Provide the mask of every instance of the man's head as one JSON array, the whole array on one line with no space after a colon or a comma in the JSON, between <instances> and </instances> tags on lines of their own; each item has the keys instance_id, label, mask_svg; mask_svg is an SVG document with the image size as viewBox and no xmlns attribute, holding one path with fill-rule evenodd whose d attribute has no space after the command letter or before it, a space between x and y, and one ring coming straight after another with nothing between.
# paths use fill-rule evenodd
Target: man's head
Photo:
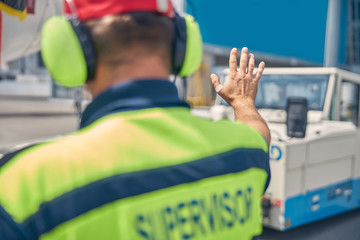
<instances>
[{"instance_id":1,"label":"man's head","mask_svg":"<svg viewBox=\"0 0 360 240\"><path fill-rule=\"evenodd\" d=\"M102 64L114 67L118 65L126 64L130 64L138 58L145 58L151 56L156 56L160 58L164 67L170 72L171 68L171 54L174 35L174 24L169 18L152 12L135 12L123 14L110 15L100 19L88 20L85 24L89 31L95 48L98 62Z\"/></svg>"},{"instance_id":2,"label":"man's head","mask_svg":"<svg viewBox=\"0 0 360 240\"><path fill-rule=\"evenodd\" d=\"M110 84L130 80L146 78L167 78L171 72L182 76L186 76L192 73L201 61L201 36L196 22L189 16L184 18L176 15L170 0L67 0L68 4L66 10L72 17L76 16L75 21L62 18L50 19L43 29L42 50L44 61L55 80L68 87L78 86L88 80L88 85L97 88L104 84L102 88L111 86L105 81L117 81ZM102 79L101 85L97 86L98 79Z\"/></svg>"},{"instance_id":3,"label":"man's head","mask_svg":"<svg viewBox=\"0 0 360 240\"><path fill-rule=\"evenodd\" d=\"M139 79L154 78L158 78L167 79L171 71L171 66L172 46L174 39L174 25L171 19L165 16L150 12L133 12L124 14L110 15L100 19L86 20L85 25L89 31L96 52L97 60L96 74L93 79L88 79L87 84L94 95L98 91L102 91L110 86L120 82Z\"/></svg>"},{"instance_id":4,"label":"man's head","mask_svg":"<svg viewBox=\"0 0 360 240\"><path fill-rule=\"evenodd\" d=\"M159 62L169 75L171 71L171 65L172 47L174 39L174 22L168 17L151 12L134 12L125 14L109 15L103 18L85 21L85 25L89 30L96 52L97 60L98 64L102 65L110 69L126 67L135 64L142 59L158 58Z\"/></svg>"}]
</instances>

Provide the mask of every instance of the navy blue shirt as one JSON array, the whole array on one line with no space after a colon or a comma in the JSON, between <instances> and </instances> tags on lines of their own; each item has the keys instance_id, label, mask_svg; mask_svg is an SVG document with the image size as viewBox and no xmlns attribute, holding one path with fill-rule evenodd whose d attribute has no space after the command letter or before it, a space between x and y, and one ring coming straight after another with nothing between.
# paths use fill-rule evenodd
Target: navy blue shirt
<instances>
[{"instance_id":1,"label":"navy blue shirt","mask_svg":"<svg viewBox=\"0 0 360 240\"><path fill-rule=\"evenodd\" d=\"M86 127L98 119L109 114L126 111L138 110L142 109L160 107L184 107L189 108L190 106L185 102L179 99L178 93L175 85L168 80L154 79L155 80L150 79L148 80L144 80L132 81L117 85L105 91L96 97L89 105L84 112L81 121L80 128Z\"/></svg>"}]
</instances>

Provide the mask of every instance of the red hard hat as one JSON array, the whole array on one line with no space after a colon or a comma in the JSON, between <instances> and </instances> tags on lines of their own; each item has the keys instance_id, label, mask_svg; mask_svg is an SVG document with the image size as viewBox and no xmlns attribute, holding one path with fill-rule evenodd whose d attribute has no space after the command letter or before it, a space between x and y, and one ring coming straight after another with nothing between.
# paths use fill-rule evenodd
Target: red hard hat
<instances>
[{"instance_id":1,"label":"red hard hat","mask_svg":"<svg viewBox=\"0 0 360 240\"><path fill-rule=\"evenodd\" d=\"M163 15L173 18L174 16L174 9L171 0L65 0L65 5L64 9L65 13L69 14L76 14L81 21L85 21L90 19L94 19L101 18L107 15L113 15L121 13L140 11L147 11L156 12ZM75 13L74 12L73 7L77 8Z\"/></svg>"}]
</instances>

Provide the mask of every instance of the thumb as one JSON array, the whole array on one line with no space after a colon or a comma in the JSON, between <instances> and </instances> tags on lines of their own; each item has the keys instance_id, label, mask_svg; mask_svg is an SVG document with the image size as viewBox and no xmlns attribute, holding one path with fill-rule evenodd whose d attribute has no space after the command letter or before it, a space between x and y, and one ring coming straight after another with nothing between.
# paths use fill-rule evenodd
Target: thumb
<instances>
[{"instance_id":1,"label":"thumb","mask_svg":"<svg viewBox=\"0 0 360 240\"><path fill-rule=\"evenodd\" d=\"M210 75L212 76L210 76L212 81L212 84L218 94L220 92L222 87L223 87L220 83L219 77L215 74L214 73Z\"/></svg>"}]
</instances>

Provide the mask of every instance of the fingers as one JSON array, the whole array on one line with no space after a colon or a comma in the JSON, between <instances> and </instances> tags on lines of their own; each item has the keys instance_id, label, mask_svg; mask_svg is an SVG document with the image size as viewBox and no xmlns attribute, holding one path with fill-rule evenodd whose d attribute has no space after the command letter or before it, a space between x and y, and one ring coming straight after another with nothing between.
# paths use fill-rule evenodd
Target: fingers
<instances>
[{"instance_id":1,"label":"fingers","mask_svg":"<svg viewBox=\"0 0 360 240\"><path fill-rule=\"evenodd\" d=\"M230 53L229 62L229 75L230 79L235 79L235 77L238 73L238 76L243 77L246 75L250 77L254 80L259 81L263 73L265 67L265 63L262 61L259 65L258 70L255 76L256 77L253 77L255 66L255 58L254 54L250 53L248 56L248 49L247 47L243 47L241 51L240 61L239 66L239 71L237 71L237 49L233 48ZM212 76L211 77L213 81L213 85L216 89L216 85L220 84L219 80L215 81L215 85L214 85L214 81L213 79L218 78L216 75Z\"/></svg>"},{"instance_id":2,"label":"fingers","mask_svg":"<svg viewBox=\"0 0 360 240\"><path fill-rule=\"evenodd\" d=\"M240 59L240 63L239 70L240 74L245 75L247 66L248 50L249 49L245 47L243 48L242 49Z\"/></svg>"},{"instance_id":3,"label":"fingers","mask_svg":"<svg viewBox=\"0 0 360 240\"><path fill-rule=\"evenodd\" d=\"M255 76L255 80L258 81L259 81L259 80L261 77L263 73L265 66L265 62L261 61L263 62L260 62L257 72Z\"/></svg>"},{"instance_id":4,"label":"fingers","mask_svg":"<svg viewBox=\"0 0 360 240\"><path fill-rule=\"evenodd\" d=\"M248 74L251 76L253 76L253 74L255 66L255 58L253 54L249 54L249 61L248 70Z\"/></svg>"},{"instance_id":5,"label":"fingers","mask_svg":"<svg viewBox=\"0 0 360 240\"><path fill-rule=\"evenodd\" d=\"M229 75L234 77L237 72L237 49L235 48L233 48L230 53L229 62Z\"/></svg>"},{"instance_id":6,"label":"fingers","mask_svg":"<svg viewBox=\"0 0 360 240\"><path fill-rule=\"evenodd\" d=\"M220 92L223 87L224 86L220 84L220 82L219 77L215 74L211 74L211 77L210 75L212 82L212 83L216 91L216 92Z\"/></svg>"}]
</instances>

